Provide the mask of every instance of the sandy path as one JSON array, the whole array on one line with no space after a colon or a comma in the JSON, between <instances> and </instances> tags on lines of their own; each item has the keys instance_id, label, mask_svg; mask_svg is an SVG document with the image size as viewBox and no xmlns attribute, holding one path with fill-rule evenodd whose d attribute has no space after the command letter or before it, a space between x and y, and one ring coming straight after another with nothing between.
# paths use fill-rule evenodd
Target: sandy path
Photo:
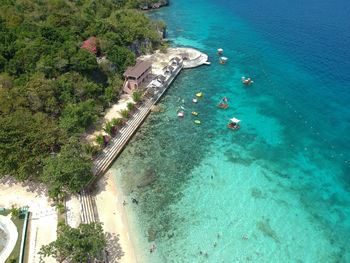
<instances>
[{"instance_id":1,"label":"sandy path","mask_svg":"<svg viewBox=\"0 0 350 263\"><path fill-rule=\"evenodd\" d=\"M113 174L109 171L97 182L97 188L93 194L98 212L99 221L102 222L108 244L108 248L107 249L109 262L128 263L132 263L136 262L133 248L129 238L128 227L126 219L122 200L117 190Z\"/></svg>"}]
</instances>

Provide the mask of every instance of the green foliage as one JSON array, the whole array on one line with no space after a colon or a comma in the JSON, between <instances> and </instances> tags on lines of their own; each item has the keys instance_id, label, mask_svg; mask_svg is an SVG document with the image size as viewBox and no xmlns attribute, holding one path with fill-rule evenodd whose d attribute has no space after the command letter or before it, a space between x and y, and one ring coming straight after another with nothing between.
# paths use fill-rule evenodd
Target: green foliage
<instances>
[{"instance_id":1,"label":"green foliage","mask_svg":"<svg viewBox=\"0 0 350 263\"><path fill-rule=\"evenodd\" d=\"M80 224L77 228L73 228L67 225L62 225L57 231L57 239L53 242L47 245L42 246L39 253L40 255L40 262L45 262L43 258L50 256L54 257L59 262L67 261L72 262L89 262L95 259L102 259L102 252L106 246L106 242L103 231L102 224L100 223L91 223L89 224Z\"/></svg>"},{"instance_id":2,"label":"green foliage","mask_svg":"<svg viewBox=\"0 0 350 263\"><path fill-rule=\"evenodd\" d=\"M112 129L113 125L112 122L107 122L106 121L105 126L103 129L106 133L111 134L112 133Z\"/></svg>"},{"instance_id":3,"label":"green foliage","mask_svg":"<svg viewBox=\"0 0 350 263\"><path fill-rule=\"evenodd\" d=\"M96 119L97 109L93 100L89 98L89 100L75 104L68 105L62 112L60 120L60 126L69 132L73 134L81 131L90 124L94 123Z\"/></svg>"},{"instance_id":4,"label":"green foliage","mask_svg":"<svg viewBox=\"0 0 350 263\"><path fill-rule=\"evenodd\" d=\"M58 202L56 205L56 208L59 213L62 214L65 212L65 206L62 202Z\"/></svg>"},{"instance_id":5,"label":"green foliage","mask_svg":"<svg viewBox=\"0 0 350 263\"><path fill-rule=\"evenodd\" d=\"M167 53L167 50L170 46L170 44L165 42L161 44L158 48L162 53Z\"/></svg>"},{"instance_id":6,"label":"green foliage","mask_svg":"<svg viewBox=\"0 0 350 263\"><path fill-rule=\"evenodd\" d=\"M136 103L140 101L142 96L141 92L139 91L134 91L132 95L133 97L134 102L136 102Z\"/></svg>"},{"instance_id":7,"label":"green foliage","mask_svg":"<svg viewBox=\"0 0 350 263\"><path fill-rule=\"evenodd\" d=\"M74 70L84 74L88 74L97 69L98 65L97 66L96 56L92 53L89 52L85 49L81 49L73 56L72 56L70 61L71 63L71 68Z\"/></svg>"},{"instance_id":8,"label":"green foliage","mask_svg":"<svg viewBox=\"0 0 350 263\"><path fill-rule=\"evenodd\" d=\"M100 134L96 136L94 140L95 140L96 143L102 147L104 146L104 141L103 136L104 135Z\"/></svg>"},{"instance_id":9,"label":"green foliage","mask_svg":"<svg viewBox=\"0 0 350 263\"><path fill-rule=\"evenodd\" d=\"M117 126L119 126L121 124L122 120L121 118L113 118L112 121L112 125Z\"/></svg>"},{"instance_id":10,"label":"green foliage","mask_svg":"<svg viewBox=\"0 0 350 263\"><path fill-rule=\"evenodd\" d=\"M29 178L33 175L39 174L42 166L42 159L47 156L48 156L51 151L51 147L57 143L57 138L60 138L60 133L56 124L52 122L46 114L39 112L32 115L28 110L19 110L7 115L2 115L0 118L0 176L8 175L9 174L22 181Z\"/></svg>"},{"instance_id":11,"label":"green foliage","mask_svg":"<svg viewBox=\"0 0 350 263\"><path fill-rule=\"evenodd\" d=\"M14 256L10 256L6 261L6 263L16 263L16 258Z\"/></svg>"},{"instance_id":12,"label":"green foliage","mask_svg":"<svg viewBox=\"0 0 350 263\"><path fill-rule=\"evenodd\" d=\"M57 198L58 194L63 191L67 191L70 193L74 193L80 191L83 187L93 176L91 169L92 168L92 164L89 158L84 155L82 147L77 141L73 141L63 146L59 154L55 157L49 157L44 160L44 166L43 170L42 181L48 184L50 188L49 193L51 198Z\"/></svg>"},{"instance_id":13,"label":"green foliage","mask_svg":"<svg viewBox=\"0 0 350 263\"><path fill-rule=\"evenodd\" d=\"M19 208L15 208L13 205L10 211L13 218L14 217L18 217L20 213L20 209Z\"/></svg>"},{"instance_id":14,"label":"green foliage","mask_svg":"<svg viewBox=\"0 0 350 263\"><path fill-rule=\"evenodd\" d=\"M101 148L98 147L94 145L87 143L89 144L84 144L83 147L84 151L87 155L92 156L98 153L99 151L100 153Z\"/></svg>"},{"instance_id":15,"label":"green foliage","mask_svg":"<svg viewBox=\"0 0 350 263\"><path fill-rule=\"evenodd\" d=\"M131 102L130 101L127 105L127 107L129 111L129 112L133 111L134 107L134 104Z\"/></svg>"},{"instance_id":16,"label":"green foliage","mask_svg":"<svg viewBox=\"0 0 350 263\"><path fill-rule=\"evenodd\" d=\"M124 119L128 119L128 117L129 111L127 109L124 109L120 110L120 113Z\"/></svg>"},{"instance_id":17,"label":"green foliage","mask_svg":"<svg viewBox=\"0 0 350 263\"><path fill-rule=\"evenodd\" d=\"M58 219L57 228L58 229L59 229L66 225L66 224L65 220L61 219Z\"/></svg>"},{"instance_id":18,"label":"green foliage","mask_svg":"<svg viewBox=\"0 0 350 263\"><path fill-rule=\"evenodd\" d=\"M150 20L144 13L125 9L132 7L138 8L139 2L132 0L122 0L117 5L115 0L97 0L93 1L81 0L5 0L0 2L0 176L11 175L22 181L28 179L35 180L40 179L50 184L52 196L57 196L63 191L75 191L82 183L83 179L74 177L77 171L68 167L73 163L67 161L67 175L62 171L64 167L63 160L69 156L67 146L70 139L83 131L89 125L95 123L99 108L104 107L107 102L117 101L123 84L122 73L127 67L135 64L135 55L125 47L137 41L147 38L152 41L153 46L157 46L161 39L157 31L161 24ZM100 40L96 42L97 54L107 56L113 65L105 63L98 65L95 54L80 48L83 42L93 36ZM83 149L91 156L98 148ZM72 174L77 186L67 178ZM49 157L53 150L58 155L54 158ZM87 166L92 161L81 161ZM52 169L56 166L59 171L55 173ZM80 156L78 159L90 158ZM53 173L52 179L47 175ZM52 164L55 159L58 164Z\"/></svg>"},{"instance_id":19,"label":"green foliage","mask_svg":"<svg viewBox=\"0 0 350 263\"><path fill-rule=\"evenodd\" d=\"M136 62L134 53L127 49L128 48L115 46L108 51L108 57L111 61L117 65L117 70L119 73L123 73L128 66L133 66Z\"/></svg>"}]
</instances>

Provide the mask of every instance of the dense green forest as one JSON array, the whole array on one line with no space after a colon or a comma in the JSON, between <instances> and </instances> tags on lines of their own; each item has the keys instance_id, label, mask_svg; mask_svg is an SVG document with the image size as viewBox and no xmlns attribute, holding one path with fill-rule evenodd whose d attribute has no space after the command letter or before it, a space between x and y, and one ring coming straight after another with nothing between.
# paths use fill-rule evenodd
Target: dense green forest
<instances>
[{"instance_id":1,"label":"dense green forest","mask_svg":"<svg viewBox=\"0 0 350 263\"><path fill-rule=\"evenodd\" d=\"M91 156L83 150L79 137L89 125L93 124L109 102L117 100L123 82L122 73L126 67L135 63L135 55L125 47L135 41L149 38L155 46L161 42L161 37L156 29L165 24L151 21L145 14L130 8L137 7L139 0L126 0L122 1L100 0L1 0L0 6L0 177L10 175L20 180L36 180L47 183L50 187L50 196L55 197L62 191L74 192L79 190L91 177ZM90 52L82 47L84 41L92 37L95 39L96 53ZM114 68L104 63L97 63L96 56L106 56L114 65Z\"/></svg>"}]
</instances>

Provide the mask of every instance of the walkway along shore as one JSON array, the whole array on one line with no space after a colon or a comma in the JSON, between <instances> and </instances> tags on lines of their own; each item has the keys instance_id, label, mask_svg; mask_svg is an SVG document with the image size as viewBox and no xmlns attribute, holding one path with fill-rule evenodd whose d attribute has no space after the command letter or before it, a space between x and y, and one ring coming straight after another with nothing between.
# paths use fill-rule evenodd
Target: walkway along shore
<instances>
[{"instance_id":1,"label":"walkway along shore","mask_svg":"<svg viewBox=\"0 0 350 263\"><path fill-rule=\"evenodd\" d=\"M153 96L146 98L143 103L128 120L118 133L98 155L95 159L93 169L94 177L87 186L78 196L80 202L81 218L83 223L87 223L99 221L97 210L94 204L94 198L90 194L90 193L97 181L109 168L115 159L121 152L129 140L146 118L150 112L153 105L155 105L163 95L178 75L183 68L192 68L197 67L206 63L208 59L207 55L195 49L189 48L181 48L187 50L190 54L195 54L194 58L183 60L176 66L174 70L166 79L162 85L156 88ZM148 87L152 86L152 82L147 86Z\"/></svg>"}]
</instances>

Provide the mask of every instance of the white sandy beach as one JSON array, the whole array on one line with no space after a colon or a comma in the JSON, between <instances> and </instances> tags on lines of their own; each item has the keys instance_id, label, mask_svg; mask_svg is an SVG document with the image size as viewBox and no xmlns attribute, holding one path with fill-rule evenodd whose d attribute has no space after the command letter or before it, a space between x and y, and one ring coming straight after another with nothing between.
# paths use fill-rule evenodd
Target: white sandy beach
<instances>
[{"instance_id":1,"label":"white sandy beach","mask_svg":"<svg viewBox=\"0 0 350 263\"><path fill-rule=\"evenodd\" d=\"M111 171L109 171L98 181L96 189L93 194L98 212L99 221L102 222L108 244L108 256L109 262L128 263L132 263L136 262L133 247L129 238L128 222L126 220L122 196L117 189L115 180Z\"/></svg>"}]
</instances>

